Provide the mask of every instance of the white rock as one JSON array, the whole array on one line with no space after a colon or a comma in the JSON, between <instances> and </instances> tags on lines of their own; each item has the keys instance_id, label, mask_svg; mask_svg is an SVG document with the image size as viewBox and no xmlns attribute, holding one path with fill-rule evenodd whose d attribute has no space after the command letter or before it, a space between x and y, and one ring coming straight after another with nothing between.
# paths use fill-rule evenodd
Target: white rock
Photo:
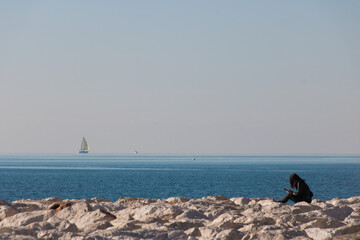
<instances>
[{"instance_id":1,"label":"white rock","mask_svg":"<svg viewBox=\"0 0 360 240\"><path fill-rule=\"evenodd\" d=\"M85 212L77 216L69 221L75 224L76 224L77 228L84 231L92 231L96 229L105 229L112 226L113 225L109 222L115 219L115 217L109 214L102 212L99 208L98 210L89 212Z\"/></svg>"},{"instance_id":2,"label":"white rock","mask_svg":"<svg viewBox=\"0 0 360 240\"><path fill-rule=\"evenodd\" d=\"M213 239L217 239L232 240L237 240L241 239L244 235L244 234L236 230L232 229L226 229L228 230L224 230L215 235L215 238Z\"/></svg>"},{"instance_id":3,"label":"white rock","mask_svg":"<svg viewBox=\"0 0 360 240\"><path fill-rule=\"evenodd\" d=\"M91 209L94 210L100 209L109 212L116 212L125 209L125 207L118 203L106 202L102 202L98 203L91 203L89 204Z\"/></svg>"},{"instance_id":4,"label":"white rock","mask_svg":"<svg viewBox=\"0 0 360 240\"><path fill-rule=\"evenodd\" d=\"M335 198L327 202L335 206L340 206L349 204L348 200L346 199Z\"/></svg>"},{"instance_id":5,"label":"white rock","mask_svg":"<svg viewBox=\"0 0 360 240\"><path fill-rule=\"evenodd\" d=\"M57 226L56 224L56 229L60 232L70 232L74 233L79 232L79 230L75 224L71 223L68 221L64 221L60 222Z\"/></svg>"},{"instance_id":6,"label":"white rock","mask_svg":"<svg viewBox=\"0 0 360 240\"><path fill-rule=\"evenodd\" d=\"M337 220L342 221L347 217L353 212L353 209L347 206L335 206L334 208L326 209L324 212L329 216Z\"/></svg>"},{"instance_id":7,"label":"white rock","mask_svg":"<svg viewBox=\"0 0 360 240\"><path fill-rule=\"evenodd\" d=\"M12 207L9 205L0 205L0 221L1 221L8 217L15 215L15 214L19 212L17 211Z\"/></svg>"},{"instance_id":8,"label":"white rock","mask_svg":"<svg viewBox=\"0 0 360 240\"><path fill-rule=\"evenodd\" d=\"M52 198L40 200L21 200L9 203L0 200L0 214L7 217L0 222L0 239L122 239L132 240L145 239L187 239L191 240L226 239L274 239L278 240L289 239L312 239L341 238L345 236L356 240L360 235L360 196L347 199L335 199L328 201L314 200L312 204L303 202L292 205L276 203L269 199L261 199L233 198L229 200L225 197L205 197L201 199L189 199L177 197L166 199L121 198L114 203L106 199L95 198L78 200L77 199L63 200L73 205L56 212L52 210L40 210L34 211L34 209L45 209L56 201L62 199Z\"/></svg>"},{"instance_id":9,"label":"white rock","mask_svg":"<svg viewBox=\"0 0 360 240\"><path fill-rule=\"evenodd\" d=\"M190 236L197 237L201 237L201 233L199 229L200 228L195 227L193 228L191 228L185 231L186 234Z\"/></svg>"},{"instance_id":10,"label":"white rock","mask_svg":"<svg viewBox=\"0 0 360 240\"><path fill-rule=\"evenodd\" d=\"M158 218L159 219L168 219L175 218L175 217L183 212L180 208L172 205L166 205L154 203L155 204L151 204L143 206L137 209L135 209L134 213L132 216L135 220L146 221L151 221Z\"/></svg>"},{"instance_id":11,"label":"white rock","mask_svg":"<svg viewBox=\"0 0 360 240\"><path fill-rule=\"evenodd\" d=\"M329 218L320 218L318 219L317 219L301 226L302 229L311 228L318 228L322 229L329 228L338 228L344 226L345 224L339 221Z\"/></svg>"},{"instance_id":12,"label":"white rock","mask_svg":"<svg viewBox=\"0 0 360 240\"><path fill-rule=\"evenodd\" d=\"M12 227L17 226L15 227L25 226L31 223L36 222L41 222L44 220L44 216L48 217L48 213L44 210L42 211L38 211L28 212L18 213L10 217L6 218L2 221L0 223L0 227Z\"/></svg>"},{"instance_id":13,"label":"white rock","mask_svg":"<svg viewBox=\"0 0 360 240\"><path fill-rule=\"evenodd\" d=\"M241 205L239 206L246 205L252 200L250 198L240 197L236 198L232 198L229 200L233 202L237 205Z\"/></svg>"},{"instance_id":14,"label":"white rock","mask_svg":"<svg viewBox=\"0 0 360 240\"><path fill-rule=\"evenodd\" d=\"M136 223L141 229L146 230L152 230L165 231L165 232L169 230L164 224L163 226L163 223L154 222L152 223ZM113 222L112 223L113 225Z\"/></svg>"},{"instance_id":15,"label":"white rock","mask_svg":"<svg viewBox=\"0 0 360 240\"><path fill-rule=\"evenodd\" d=\"M360 222L356 222L358 223L352 225L348 225L338 228L334 230L334 236L336 236L348 234L360 233Z\"/></svg>"},{"instance_id":16,"label":"white rock","mask_svg":"<svg viewBox=\"0 0 360 240\"><path fill-rule=\"evenodd\" d=\"M158 216L163 214L163 212L168 210L169 209L164 206L159 204L149 204L151 205L146 205L135 210L133 217L136 220L141 219L145 217L152 216Z\"/></svg>"},{"instance_id":17,"label":"white rock","mask_svg":"<svg viewBox=\"0 0 360 240\"><path fill-rule=\"evenodd\" d=\"M184 231L178 230L174 230L176 231L170 231L168 234L168 239L179 240L187 239L187 236Z\"/></svg>"},{"instance_id":18,"label":"white rock","mask_svg":"<svg viewBox=\"0 0 360 240\"><path fill-rule=\"evenodd\" d=\"M203 213L196 210L190 209L192 210L186 210L181 214L176 217L176 219L208 219L208 217L204 214Z\"/></svg>"},{"instance_id":19,"label":"white rock","mask_svg":"<svg viewBox=\"0 0 360 240\"><path fill-rule=\"evenodd\" d=\"M332 230L330 229L311 228L310 228L309 228L305 230L306 233L311 239L316 240L321 240L328 239L332 237L333 237Z\"/></svg>"},{"instance_id":20,"label":"white rock","mask_svg":"<svg viewBox=\"0 0 360 240\"><path fill-rule=\"evenodd\" d=\"M214 228L220 228L227 229L232 228L237 229L243 226L243 224L239 223L235 223L235 217L228 213L224 213L211 222L208 226Z\"/></svg>"},{"instance_id":21,"label":"white rock","mask_svg":"<svg viewBox=\"0 0 360 240\"><path fill-rule=\"evenodd\" d=\"M25 200L21 200L13 201L11 204L11 206L19 211L23 211L21 212L28 211L35 211L42 210L46 208L48 204L45 202L40 201L42 200L35 200L27 199Z\"/></svg>"},{"instance_id":22,"label":"white rock","mask_svg":"<svg viewBox=\"0 0 360 240\"><path fill-rule=\"evenodd\" d=\"M360 202L360 196L354 196L356 197L352 197L348 199L347 200L348 204L359 204Z\"/></svg>"},{"instance_id":23,"label":"white rock","mask_svg":"<svg viewBox=\"0 0 360 240\"><path fill-rule=\"evenodd\" d=\"M164 224L170 229L179 230L185 231L191 228L198 227L203 227L204 225L201 221L191 220L189 221L172 221Z\"/></svg>"},{"instance_id":24,"label":"white rock","mask_svg":"<svg viewBox=\"0 0 360 240\"><path fill-rule=\"evenodd\" d=\"M208 197L204 197L200 200L205 201L225 201L229 200L228 197L224 196L206 196Z\"/></svg>"},{"instance_id":25,"label":"white rock","mask_svg":"<svg viewBox=\"0 0 360 240\"><path fill-rule=\"evenodd\" d=\"M201 227L199 228L201 235L201 237L204 239L214 239L215 235L217 234L216 230L211 228L205 227Z\"/></svg>"},{"instance_id":26,"label":"white rock","mask_svg":"<svg viewBox=\"0 0 360 240\"><path fill-rule=\"evenodd\" d=\"M150 199L140 198L124 197L120 197L115 203L115 204L119 204L124 206L125 207L138 207L146 205L153 203L156 203L160 200L156 199Z\"/></svg>"},{"instance_id":27,"label":"white rock","mask_svg":"<svg viewBox=\"0 0 360 240\"><path fill-rule=\"evenodd\" d=\"M184 203L188 201L189 201L189 199L184 197L171 197L166 200L166 201L171 204L175 204Z\"/></svg>"},{"instance_id":28,"label":"white rock","mask_svg":"<svg viewBox=\"0 0 360 240\"><path fill-rule=\"evenodd\" d=\"M49 230L54 229L52 225L50 223L46 222L35 222L30 224L29 223L28 228L32 229L36 231L45 230L45 231Z\"/></svg>"},{"instance_id":29,"label":"white rock","mask_svg":"<svg viewBox=\"0 0 360 240\"><path fill-rule=\"evenodd\" d=\"M12 228L10 227L0 227L0 234L9 233L13 232L12 231Z\"/></svg>"},{"instance_id":30,"label":"white rock","mask_svg":"<svg viewBox=\"0 0 360 240\"><path fill-rule=\"evenodd\" d=\"M292 212L293 214L306 213L311 211L320 210L321 208L315 205L304 202L301 202L294 204Z\"/></svg>"},{"instance_id":31,"label":"white rock","mask_svg":"<svg viewBox=\"0 0 360 240\"><path fill-rule=\"evenodd\" d=\"M48 219L48 222L58 222L62 220L69 220L78 218L78 215L80 215L86 212L92 211L91 210L91 208L89 204L84 202L78 202L80 203L76 203L71 206L64 209L56 213L55 214L52 218Z\"/></svg>"},{"instance_id":32,"label":"white rock","mask_svg":"<svg viewBox=\"0 0 360 240\"><path fill-rule=\"evenodd\" d=\"M12 230L11 234L16 236L21 235L23 235L31 237L36 237L37 235L37 234L34 230L24 227L16 227Z\"/></svg>"},{"instance_id":33,"label":"white rock","mask_svg":"<svg viewBox=\"0 0 360 240\"><path fill-rule=\"evenodd\" d=\"M263 211L272 211L274 209L282 208L283 206L283 204L277 202L273 202L275 201L268 199L270 200L265 200L259 201L259 203L261 206Z\"/></svg>"}]
</instances>

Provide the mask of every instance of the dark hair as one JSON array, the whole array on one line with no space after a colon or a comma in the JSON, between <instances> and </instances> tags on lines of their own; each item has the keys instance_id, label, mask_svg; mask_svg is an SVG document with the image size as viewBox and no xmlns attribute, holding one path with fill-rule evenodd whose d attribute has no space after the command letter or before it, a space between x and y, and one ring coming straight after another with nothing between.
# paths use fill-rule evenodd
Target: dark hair
<instances>
[{"instance_id":1,"label":"dark hair","mask_svg":"<svg viewBox=\"0 0 360 240\"><path fill-rule=\"evenodd\" d=\"M299 177L296 173L292 173L294 174L291 174L289 178L289 181L291 188L297 187L295 185L296 182L304 181L303 179Z\"/></svg>"}]
</instances>

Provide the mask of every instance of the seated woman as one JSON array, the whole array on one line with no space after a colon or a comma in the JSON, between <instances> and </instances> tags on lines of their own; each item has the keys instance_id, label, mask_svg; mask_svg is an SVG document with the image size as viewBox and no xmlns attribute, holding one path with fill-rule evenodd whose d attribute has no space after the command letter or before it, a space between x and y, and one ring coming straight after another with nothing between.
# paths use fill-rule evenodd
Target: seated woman
<instances>
[{"instance_id":1,"label":"seated woman","mask_svg":"<svg viewBox=\"0 0 360 240\"><path fill-rule=\"evenodd\" d=\"M302 178L300 178L297 174L293 173L292 175L291 173L289 180L291 188L296 188L298 192L294 192L288 189L283 188L287 193L287 195L281 200L280 201L276 200L274 201L279 202L286 203L289 199L296 203L299 202L304 201L310 203L311 203L313 195L309 187Z\"/></svg>"}]
</instances>

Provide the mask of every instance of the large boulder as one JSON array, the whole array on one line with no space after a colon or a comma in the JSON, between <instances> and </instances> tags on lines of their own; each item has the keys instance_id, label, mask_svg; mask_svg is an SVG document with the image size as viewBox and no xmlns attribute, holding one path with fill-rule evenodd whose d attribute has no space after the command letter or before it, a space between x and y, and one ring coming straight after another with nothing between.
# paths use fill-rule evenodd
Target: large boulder
<instances>
[{"instance_id":1,"label":"large boulder","mask_svg":"<svg viewBox=\"0 0 360 240\"><path fill-rule=\"evenodd\" d=\"M26 212L18 213L10 217L6 218L2 221L0 223L0 228L3 227L21 227L36 222L41 222L50 218L54 215L54 211L34 211L32 212Z\"/></svg>"},{"instance_id":2,"label":"large boulder","mask_svg":"<svg viewBox=\"0 0 360 240\"><path fill-rule=\"evenodd\" d=\"M14 215L18 213L18 211L11 206L9 205L0 205L0 221L4 220L6 218Z\"/></svg>"}]
</instances>

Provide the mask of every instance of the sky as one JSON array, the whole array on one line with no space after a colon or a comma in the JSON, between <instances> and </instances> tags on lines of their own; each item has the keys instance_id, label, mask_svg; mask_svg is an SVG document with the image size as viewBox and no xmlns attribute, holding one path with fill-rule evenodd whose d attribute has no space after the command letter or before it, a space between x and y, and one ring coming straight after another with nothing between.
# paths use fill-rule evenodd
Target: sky
<instances>
[{"instance_id":1,"label":"sky","mask_svg":"<svg viewBox=\"0 0 360 240\"><path fill-rule=\"evenodd\" d=\"M0 153L77 153L83 136L87 139L92 153L130 153L135 150L146 153L312 154L360 154L360 23L360 1L354 1L133 1L24 1L0 1Z\"/></svg>"}]
</instances>

